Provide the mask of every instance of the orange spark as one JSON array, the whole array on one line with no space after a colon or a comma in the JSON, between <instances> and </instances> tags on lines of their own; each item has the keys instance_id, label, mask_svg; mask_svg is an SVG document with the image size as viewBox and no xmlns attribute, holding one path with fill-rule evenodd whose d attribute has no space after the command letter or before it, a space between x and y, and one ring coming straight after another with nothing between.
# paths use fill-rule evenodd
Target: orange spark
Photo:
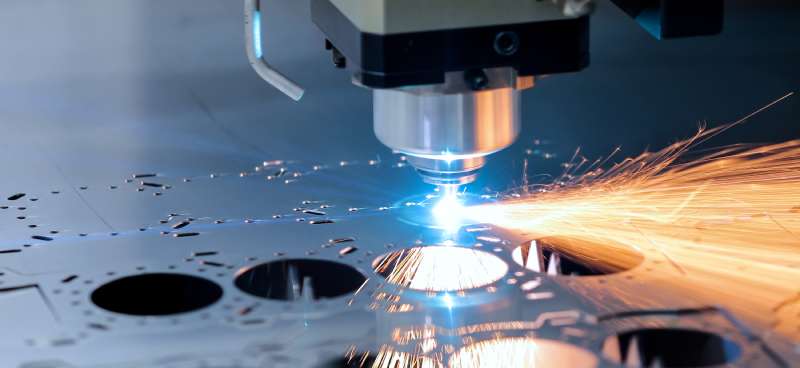
<instances>
[{"instance_id":1,"label":"orange spark","mask_svg":"<svg viewBox=\"0 0 800 368\"><path fill-rule=\"evenodd\" d=\"M800 337L800 231L800 140L758 147L739 145L726 147L688 159L700 143L742 121L712 129L702 129L692 138L675 143L661 150L626 159L605 170L597 164L575 172L584 162L566 164L566 173L553 184L527 188L521 198L468 209L470 218L515 230L531 239L552 238L577 239L599 245L582 249L586 256L611 262L617 257L616 247L602 244L621 244L645 254L645 258L665 267L655 267L650 274L655 283L644 286L651 289L646 298L635 295L643 290L613 290L622 299L637 300L641 303L666 304L676 300L686 300L702 304L722 305L746 320L779 332L795 340Z\"/></svg>"}]
</instances>

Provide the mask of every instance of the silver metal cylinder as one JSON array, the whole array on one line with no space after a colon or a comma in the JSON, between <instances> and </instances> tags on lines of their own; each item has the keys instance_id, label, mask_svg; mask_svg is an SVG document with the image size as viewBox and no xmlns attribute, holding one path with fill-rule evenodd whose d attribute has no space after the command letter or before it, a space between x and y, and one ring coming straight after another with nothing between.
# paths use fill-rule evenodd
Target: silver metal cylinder
<instances>
[{"instance_id":1,"label":"silver metal cylinder","mask_svg":"<svg viewBox=\"0 0 800 368\"><path fill-rule=\"evenodd\" d=\"M484 91L448 94L428 93L417 93L413 90L373 90L374 120L374 130L378 139L388 147L409 156L409 161L420 173L427 182L434 184L463 184L474 180L474 173L486 163L484 157L511 145L516 139L520 130L519 91L509 87Z\"/></svg>"}]
</instances>

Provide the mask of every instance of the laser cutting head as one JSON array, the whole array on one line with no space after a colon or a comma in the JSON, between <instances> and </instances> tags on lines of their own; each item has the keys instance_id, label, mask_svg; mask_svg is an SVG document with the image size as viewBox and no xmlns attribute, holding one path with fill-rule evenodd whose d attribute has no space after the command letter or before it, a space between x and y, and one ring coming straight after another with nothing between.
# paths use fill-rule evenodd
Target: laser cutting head
<instances>
[{"instance_id":1,"label":"laser cutting head","mask_svg":"<svg viewBox=\"0 0 800 368\"><path fill-rule=\"evenodd\" d=\"M552 0L548 1L508 0L481 1L441 0L311 0L311 18L325 35L325 47L330 50L335 67L351 69L354 84L373 90L374 130L378 139L394 151L405 155L426 182L437 185L459 185L472 182L488 156L511 145L520 132L520 91L533 85L534 75L577 71L588 65L588 15L592 7L592 0ZM252 65L261 76L293 98L300 99L303 90L269 66L260 47L261 0L245 0L246 7L248 56Z\"/></svg>"},{"instance_id":2,"label":"laser cutting head","mask_svg":"<svg viewBox=\"0 0 800 368\"><path fill-rule=\"evenodd\" d=\"M374 130L378 139L396 152L404 154L426 182L438 185L459 185L472 182L488 156L512 144L520 132L520 91L533 85L533 76L579 71L589 63L589 16L595 3L591 0L504 0L482 1L446 0L311 0L311 18L325 35L325 46L331 53L334 66L351 70L354 84L374 90ZM658 38L713 34L721 29L722 0L695 2L668 0L656 2L641 0L612 0ZM294 99L298 99L304 94L302 89L274 69L265 61L260 42L262 0L245 0L247 51L251 63L260 76Z\"/></svg>"},{"instance_id":3,"label":"laser cutting head","mask_svg":"<svg viewBox=\"0 0 800 368\"><path fill-rule=\"evenodd\" d=\"M419 173L425 182L436 185L462 185L474 181L478 171L486 163L486 157L512 144L520 133L519 90L532 86L532 78L518 77L512 68L497 68L495 69L447 73L444 84L434 86L391 89L377 89L373 91L374 130L378 139L396 152L407 155L408 161Z\"/></svg>"},{"instance_id":4,"label":"laser cutting head","mask_svg":"<svg viewBox=\"0 0 800 368\"><path fill-rule=\"evenodd\" d=\"M380 141L395 152L404 154L425 182L436 185L456 186L473 182L490 155L511 145L520 133L520 91L533 86L534 75L580 70L587 64L588 13L591 7L588 1L544 1L511 0L481 1L441 0L433 2L425 0L311 0L312 19L327 37L326 45L331 51L335 65L353 70L353 83L373 90L373 108L374 132Z\"/></svg>"}]
</instances>

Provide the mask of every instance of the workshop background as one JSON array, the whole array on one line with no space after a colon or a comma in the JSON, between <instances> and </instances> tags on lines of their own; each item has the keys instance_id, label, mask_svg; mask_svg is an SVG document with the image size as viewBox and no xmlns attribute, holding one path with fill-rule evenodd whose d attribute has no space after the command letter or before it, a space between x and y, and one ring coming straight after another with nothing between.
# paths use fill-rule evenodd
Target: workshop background
<instances>
[{"instance_id":1,"label":"workshop background","mask_svg":"<svg viewBox=\"0 0 800 368\"><path fill-rule=\"evenodd\" d=\"M307 1L268 1L264 21L265 52L274 65L309 91L301 102L293 103L257 77L244 56L241 4L230 1L73 1L69 2L4 0L0 14L2 40L0 113L3 120L3 169L14 181L4 181L3 185L26 185L48 180L46 168L58 165L67 180L125 175L132 170L206 172L274 157L335 157L347 160L368 153L390 155L373 135L370 91L350 85L349 75L333 67L322 35L310 21ZM521 174L520 153L532 137L546 139L563 158L579 146L590 157L604 155L620 145L627 156L658 147L692 134L702 121L710 126L735 120L800 85L800 47L796 37L800 28L800 10L793 1L761 1L726 1L725 28L720 36L657 41L613 5L601 1L591 23L591 66L582 72L538 80L536 88L523 94L523 131L517 144L492 159L481 178L500 185ZM798 138L798 99L794 97L713 141L719 145L746 142L772 142ZM532 171L550 173L559 172L557 161L531 163ZM159 151L180 146L182 156L164 156ZM44 162L41 170L29 170L36 163Z\"/></svg>"}]
</instances>

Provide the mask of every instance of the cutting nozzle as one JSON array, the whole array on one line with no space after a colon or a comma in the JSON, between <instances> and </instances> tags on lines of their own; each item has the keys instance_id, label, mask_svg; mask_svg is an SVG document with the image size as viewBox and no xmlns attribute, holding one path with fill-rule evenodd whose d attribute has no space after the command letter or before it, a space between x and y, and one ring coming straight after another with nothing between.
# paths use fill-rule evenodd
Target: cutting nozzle
<instances>
[{"instance_id":1,"label":"cutting nozzle","mask_svg":"<svg viewBox=\"0 0 800 368\"><path fill-rule=\"evenodd\" d=\"M470 183L474 181L480 168L484 166L485 160L484 156L461 158L456 158L444 156L443 158L430 158L413 156L409 156L408 161L417 171L422 177L424 182L439 186L458 186Z\"/></svg>"},{"instance_id":2,"label":"cutting nozzle","mask_svg":"<svg viewBox=\"0 0 800 368\"><path fill-rule=\"evenodd\" d=\"M436 94L403 90L374 90L374 129L379 140L395 151L406 155L409 163L419 172L425 182L436 185L463 185L474 181L480 168L484 166L487 156L512 144L519 134L519 90L510 87L483 91L471 91L459 93Z\"/></svg>"}]
</instances>

